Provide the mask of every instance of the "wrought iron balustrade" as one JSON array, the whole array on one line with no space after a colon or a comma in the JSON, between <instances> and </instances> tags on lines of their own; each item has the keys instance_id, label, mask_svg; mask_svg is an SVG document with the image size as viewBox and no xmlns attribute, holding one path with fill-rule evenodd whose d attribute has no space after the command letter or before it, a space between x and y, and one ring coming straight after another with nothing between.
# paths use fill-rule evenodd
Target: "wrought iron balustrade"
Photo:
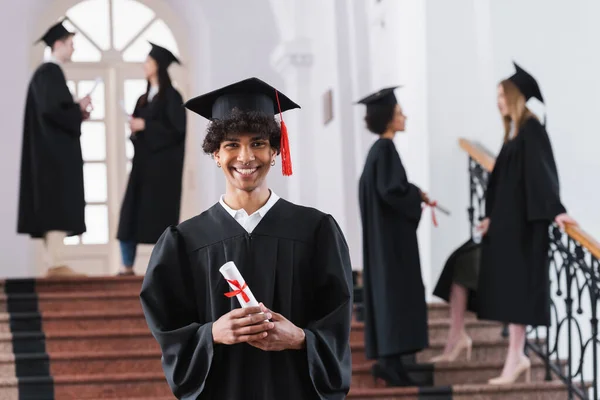
<instances>
[{"instance_id":1,"label":"wrought iron balustrade","mask_svg":"<svg viewBox=\"0 0 600 400\"><path fill-rule=\"evenodd\" d=\"M551 380L554 373L568 386L569 399L600 399L598 376L600 344L598 332L598 307L600 300L600 244L579 228L570 227L563 233L554 222L549 227L550 245L548 251L548 264L551 286L551 309L552 321L549 327L529 328L526 346L527 351L535 353L545 362L546 373L545 380ZM494 157L479 144L462 139L460 145L469 155L468 165L470 185L470 201L468 212L472 236L474 226L483 218L485 211L485 194L490 172L493 167Z\"/></svg>"}]
</instances>

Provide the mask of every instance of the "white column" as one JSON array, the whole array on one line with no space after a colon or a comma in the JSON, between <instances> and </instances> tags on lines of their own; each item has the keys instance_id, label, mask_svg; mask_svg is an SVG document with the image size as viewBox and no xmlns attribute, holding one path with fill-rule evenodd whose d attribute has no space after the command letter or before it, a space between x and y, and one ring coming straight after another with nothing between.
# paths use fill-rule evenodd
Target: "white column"
<instances>
[{"instance_id":1,"label":"white column","mask_svg":"<svg viewBox=\"0 0 600 400\"><path fill-rule=\"evenodd\" d=\"M310 40L305 38L297 38L297 39L281 43L272 54L271 62L274 69L278 72L285 82L285 87L281 89L287 96L301 106L300 110L291 110L284 113L283 118L288 129L293 172L292 176L286 177L288 192L288 199L293 202L305 205L315 206L316 200L316 192L310 188L314 187L312 180L317 172L313 155L313 138L312 119L316 109L311 103L310 91L311 85L311 68L313 61L313 55L311 51Z\"/></svg>"}]
</instances>

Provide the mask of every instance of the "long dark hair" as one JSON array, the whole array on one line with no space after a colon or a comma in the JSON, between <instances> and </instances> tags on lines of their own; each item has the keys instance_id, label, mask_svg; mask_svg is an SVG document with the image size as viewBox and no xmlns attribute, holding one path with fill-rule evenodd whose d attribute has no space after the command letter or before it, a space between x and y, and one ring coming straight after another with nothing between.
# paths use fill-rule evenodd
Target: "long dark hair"
<instances>
[{"instance_id":1,"label":"long dark hair","mask_svg":"<svg viewBox=\"0 0 600 400\"><path fill-rule=\"evenodd\" d=\"M156 95L157 99L161 99L164 95L164 94L168 89L172 88L172 82L169 74L167 68L161 67L163 66L158 65L157 73L159 86L159 90ZM145 106L148 102L148 96L151 86L150 80L147 80L147 89L145 94L141 97L139 102L139 106Z\"/></svg>"}]
</instances>

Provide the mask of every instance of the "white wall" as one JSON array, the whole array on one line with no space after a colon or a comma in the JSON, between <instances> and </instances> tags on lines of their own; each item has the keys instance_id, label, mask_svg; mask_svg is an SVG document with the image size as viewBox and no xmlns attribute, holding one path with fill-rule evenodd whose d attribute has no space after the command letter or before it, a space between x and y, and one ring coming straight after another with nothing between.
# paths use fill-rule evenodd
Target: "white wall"
<instances>
[{"instance_id":1,"label":"white wall","mask_svg":"<svg viewBox=\"0 0 600 400\"><path fill-rule=\"evenodd\" d=\"M467 209L469 202L467 155L458 147L458 138L464 137L490 144L488 138L497 138L500 127L495 106L495 82L491 72L491 27L486 7L489 0L457 0L450 2L442 0L427 1L427 78L428 102L427 117L430 137L429 146L431 193L443 205L451 211L451 217L439 215L439 227L433 230L431 238L432 281L428 288L433 288L447 258L453 250L470 237ZM491 140L494 150L499 142Z\"/></svg>"},{"instance_id":2,"label":"white wall","mask_svg":"<svg viewBox=\"0 0 600 400\"><path fill-rule=\"evenodd\" d=\"M442 195L430 182L430 158L428 152L430 137L427 102L428 96L426 38L426 24L425 3L418 0L400 0L394 1L370 2L366 8L370 30L369 57L372 65L369 90L358 97L362 97L385 87L400 85L395 94L407 118L405 132L396 135L395 142L406 169L409 180L436 198ZM419 225L418 234L421 262L421 268L425 285L429 286L431 271L431 234L432 224L430 210L426 210ZM374 134L363 133L370 136L370 142L377 138ZM365 107L361 107L362 115ZM367 146L364 151L369 151Z\"/></svg>"},{"instance_id":3,"label":"white wall","mask_svg":"<svg viewBox=\"0 0 600 400\"><path fill-rule=\"evenodd\" d=\"M37 38L38 29L30 29L37 14L35 0L25 0L17 2L2 1L2 7L9 12L0 12L0 35L4 38L10 38L12 46L9 53L4 52L0 75L0 84L3 94L0 98L0 105L2 125L0 153L0 185L2 192L0 199L0 277L11 276L19 277L32 276L34 269L31 261L33 257L30 253L30 243L28 235L16 235L21 153L23 111L30 72L29 56L32 44Z\"/></svg>"},{"instance_id":4,"label":"white wall","mask_svg":"<svg viewBox=\"0 0 600 400\"><path fill-rule=\"evenodd\" d=\"M531 0L526 2L515 0L507 0L500 2L492 2L493 46L496 61L494 65L497 80L512 73L511 59L515 60L536 77L547 105L548 122L547 129L552 142L561 182L561 197L569 212L580 221L582 227L596 238L600 240L600 213L597 208L600 200L600 189L598 175L600 168L600 140L597 117L600 106L600 75L600 54L597 50L600 27L598 20L600 13L600 2L592 0L582 0L565 3L557 1Z\"/></svg>"}]
</instances>

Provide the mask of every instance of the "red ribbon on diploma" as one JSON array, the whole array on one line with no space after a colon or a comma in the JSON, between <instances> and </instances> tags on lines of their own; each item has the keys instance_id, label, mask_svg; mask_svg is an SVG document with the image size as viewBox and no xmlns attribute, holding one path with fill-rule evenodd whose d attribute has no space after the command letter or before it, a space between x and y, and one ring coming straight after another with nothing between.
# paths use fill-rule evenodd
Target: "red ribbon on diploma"
<instances>
[{"instance_id":1,"label":"red ribbon on diploma","mask_svg":"<svg viewBox=\"0 0 600 400\"><path fill-rule=\"evenodd\" d=\"M243 299L246 303L250 301L250 300L248 296L244 291L245 288L247 288L247 284L245 282L243 286L236 280L226 280L238 289L230 292L225 293L225 296L229 297L233 297L239 294L242 294Z\"/></svg>"},{"instance_id":2,"label":"red ribbon on diploma","mask_svg":"<svg viewBox=\"0 0 600 400\"><path fill-rule=\"evenodd\" d=\"M437 219L436 216L435 212L435 208L437 205L437 201L433 201L429 204L426 204L427 207L428 205L431 209L432 221L434 226L437 227L438 227Z\"/></svg>"}]
</instances>

